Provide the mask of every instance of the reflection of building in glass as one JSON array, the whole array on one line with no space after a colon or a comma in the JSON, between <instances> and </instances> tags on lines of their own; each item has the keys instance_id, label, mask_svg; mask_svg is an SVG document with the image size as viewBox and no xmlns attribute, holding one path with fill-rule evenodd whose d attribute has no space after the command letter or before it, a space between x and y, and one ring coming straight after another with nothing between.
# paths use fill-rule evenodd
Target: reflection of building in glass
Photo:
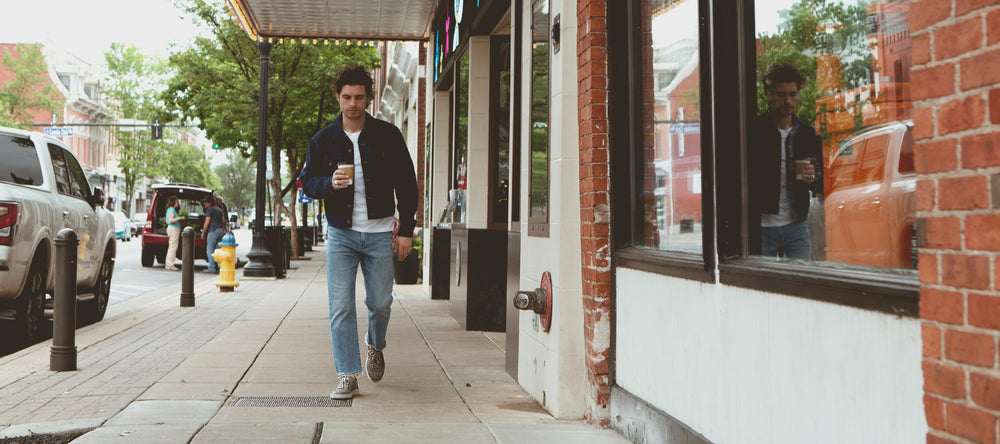
<instances>
[{"instance_id":1,"label":"reflection of building in glass","mask_svg":"<svg viewBox=\"0 0 1000 444\"><path fill-rule=\"evenodd\" d=\"M646 186L647 190L652 189L655 202L656 228L659 232L660 247L684 248L667 243L670 235L698 231L701 223L701 147L699 100L699 52L697 34L680 37L668 35L674 21L678 20L678 16L689 17L691 12L679 7L684 1L654 2L653 33L652 82L654 101L652 110L655 136L651 156L653 171L646 177L655 178L655 182ZM686 2L695 6L697 2Z\"/></svg>"},{"instance_id":2,"label":"reflection of building in glass","mask_svg":"<svg viewBox=\"0 0 1000 444\"><path fill-rule=\"evenodd\" d=\"M865 26L849 33L842 32L840 24L820 25L817 31L818 54L816 58L817 75L816 126L822 137L824 158L825 236L827 259L835 262L891 268L910 268L915 266L914 217L915 173L913 169L912 138L912 104L909 92L911 41L909 34L909 0L867 5Z\"/></svg>"},{"instance_id":3,"label":"reflection of building in glass","mask_svg":"<svg viewBox=\"0 0 1000 444\"><path fill-rule=\"evenodd\" d=\"M824 140L824 165L828 166L841 140L862 129L875 125L910 119L912 106L909 93L909 79L911 43L909 36L909 1L898 1L867 6L866 41L857 43L866 45L869 51L872 75L867 83L851 89L843 89L845 70L841 67L849 62L839 54L827 52L817 55L817 81L820 94L816 101L816 126ZM830 25L820 26L819 33L828 35ZM834 180L826 181L827 193ZM826 39L816 38L822 44Z\"/></svg>"}]
</instances>

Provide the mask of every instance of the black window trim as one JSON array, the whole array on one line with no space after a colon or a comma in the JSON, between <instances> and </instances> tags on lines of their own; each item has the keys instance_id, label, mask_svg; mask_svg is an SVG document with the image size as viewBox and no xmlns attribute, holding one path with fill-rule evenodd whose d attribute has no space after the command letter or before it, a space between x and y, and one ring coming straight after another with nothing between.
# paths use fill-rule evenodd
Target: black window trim
<instances>
[{"instance_id":1,"label":"black window trim","mask_svg":"<svg viewBox=\"0 0 1000 444\"><path fill-rule=\"evenodd\" d=\"M699 0L699 64L700 95L702 175L702 253L659 250L634 246L640 244L644 229L642 212L643 178L643 155L635 153L633 147L642 147L644 142L643 111L642 96L642 53L641 10L638 1L628 1L624 8L607 8L609 86L609 137L611 178L630 178L628 182L621 180L611 180L612 265L711 283L716 282L715 223L715 156L712 147L714 136L712 129L713 92L711 88L712 51L703 50L709 46L708 0Z\"/></svg>"},{"instance_id":2,"label":"black window trim","mask_svg":"<svg viewBox=\"0 0 1000 444\"><path fill-rule=\"evenodd\" d=\"M635 97L641 97L641 72L641 37L638 1L629 1L626 8L608 8L608 23L610 89L609 101L611 162L612 180L612 268L622 267L675 277L741 287L908 317L919 317L919 282L915 275L886 271L830 267L803 263L781 262L747 256L747 226L744 222L747 188L744 184L746 135L756 110L755 48L753 0L737 0L734 4L699 0L702 109L703 255L635 247L637 233L643 233L641 155L636 155L631 147L642 146L642 109ZM716 127L713 122L736 122L735 127ZM713 97L718 97L723 106L713 107ZM715 189L739 191L715 193Z\"/></svg>"}]
</instances>

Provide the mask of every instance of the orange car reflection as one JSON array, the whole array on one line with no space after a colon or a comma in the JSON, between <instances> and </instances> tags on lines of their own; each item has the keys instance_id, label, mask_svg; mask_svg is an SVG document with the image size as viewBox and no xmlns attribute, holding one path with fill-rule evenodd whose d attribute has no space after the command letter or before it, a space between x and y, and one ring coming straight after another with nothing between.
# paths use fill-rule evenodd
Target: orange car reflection
<instances>
[{"instance_id":1,"label":"orange car reflection","mask_svg":"<svg viewBox=\"0 0 1000 444\"><path fill-rule=\"evenodd\" d=\"M915 220L914 197L916 182L913 159L912 121L885 124L868 128L841 141L837 151L827 164L826 177L829 192L825 200L826 260L839 263L891 268L915 268L916 251L913 230Z\"/></svg>"}]
</instances>

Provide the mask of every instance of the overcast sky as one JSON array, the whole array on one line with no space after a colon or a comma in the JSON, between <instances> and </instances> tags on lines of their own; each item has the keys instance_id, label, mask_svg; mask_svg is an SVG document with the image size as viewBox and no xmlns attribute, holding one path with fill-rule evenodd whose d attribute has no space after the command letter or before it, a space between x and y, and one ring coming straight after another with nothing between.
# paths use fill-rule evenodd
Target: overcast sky
<instances>
[{"instance_id":1,"label":"overcast sky","mask_svg":"<svg viewBox=\"0 0 1000 444\"><path fill-rule=\"evenodd\" d=\"M189 19L182 18L183 12L175 7L172 0L4 0L2 7L3 23L0 27L0 43L24 43L35 42L50 45L66 50L91 63L104 64L104 54L113 42L134 44L148 54L154 54L166 58L171 44L187 45L200 31Z\"/></svg>"}]
</instances>

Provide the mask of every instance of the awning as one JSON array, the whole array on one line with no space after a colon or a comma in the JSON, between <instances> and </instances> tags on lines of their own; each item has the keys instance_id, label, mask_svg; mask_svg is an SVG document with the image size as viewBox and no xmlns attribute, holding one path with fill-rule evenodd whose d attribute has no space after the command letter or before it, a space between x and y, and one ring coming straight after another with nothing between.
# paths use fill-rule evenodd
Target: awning
<instances>
[{"instance_id":1,"label":"awning","mask_svg":"<svg viewBox=\"0 0 1000 444\"><path fill-rule=\"evenodd\" d=\"M254 37L363 40L426 40L436 0L227 0L244 29Z\"/></svg>"}]
</instances>

